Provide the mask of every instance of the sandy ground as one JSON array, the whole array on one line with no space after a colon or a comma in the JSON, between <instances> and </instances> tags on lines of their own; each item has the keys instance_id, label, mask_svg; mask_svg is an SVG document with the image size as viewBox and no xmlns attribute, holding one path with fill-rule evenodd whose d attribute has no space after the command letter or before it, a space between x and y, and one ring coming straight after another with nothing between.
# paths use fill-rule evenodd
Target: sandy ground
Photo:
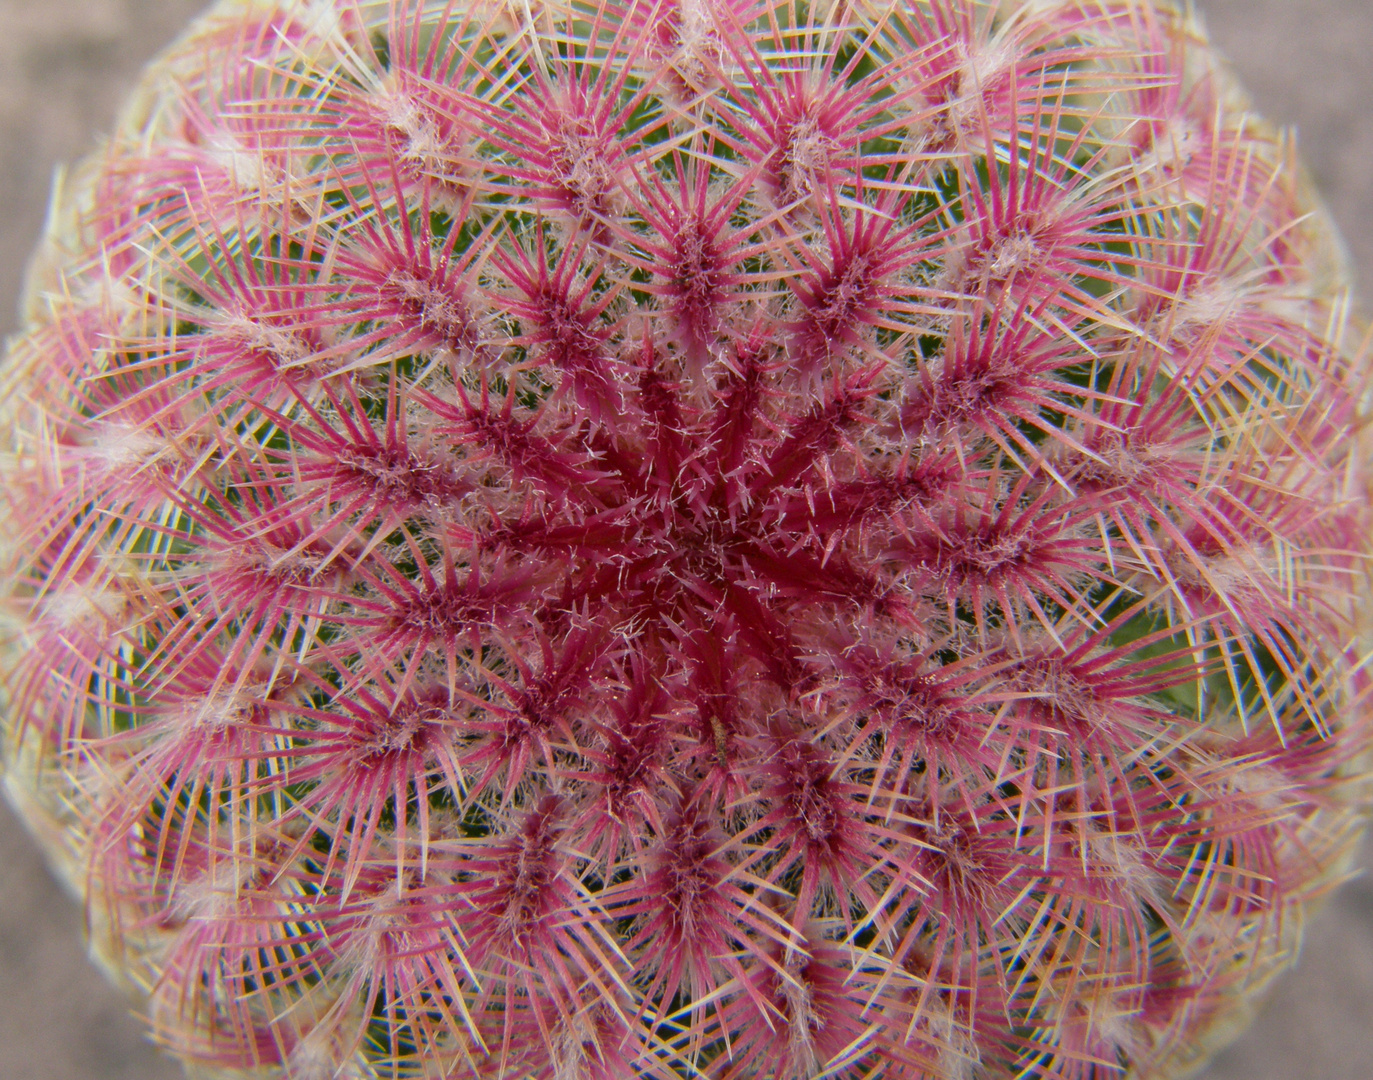
<instances>
[{"instance_id":1,"label":"sandy ground","mask_svg":"<svg viewBox=\"0 0 1373 1080\"><path fill-rule=\"evenodd\" d=\"M53 166L79 156L104 129L146 58L163 46L201 5L200 0L0 0L0 280L0 335L11 333L23 265L41 226ZM1346 238L1365 297L1373 300L1373 63L1373 3L1368 0L1197 0L1217 41L1235 63L1261 112L1280 124L1296 126L1304 155ZM108 987L84 958L80 909L49 877L36 848L0 802L0 1076L5 1080L175 1080L180 1070L146 1042L124 999ZM1373 1076L1373 882L1366 878L1347 884L1310 923L1300 967L1279 985L1254 1026L1203 1074L1206 1080L1367 1080ZM1373 869L1373 846L1365 846L1363 865Z\"/></svg>"}]
</instances>

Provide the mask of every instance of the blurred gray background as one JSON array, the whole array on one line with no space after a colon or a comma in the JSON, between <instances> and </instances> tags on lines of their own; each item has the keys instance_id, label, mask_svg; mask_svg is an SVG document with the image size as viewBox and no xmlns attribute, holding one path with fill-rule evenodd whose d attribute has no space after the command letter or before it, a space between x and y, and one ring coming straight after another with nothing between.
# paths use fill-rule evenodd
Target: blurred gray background
<instances>
[{"instance_id":1,"label":"blurred gray background","mask_svg":"<svg viewBox=\"0 0 1373 1080\"><path fill-rule=\"evenodd\" d=\"M0 330L0 336L13 332L21 271L41 228L53 166L82 156L97 133L106 131L142 64L204 6L203 0L0 0ZM1373 0L1196 0L1216 41L1238 69L1260 112L1279 124L1296 126L1303 155L1346 237L1364 298L1373 293ZM52 882L35 847L0 800L0 1080L176 1080L181 1071L146 1043L126 1001L106 985L83 955L80 909ZM1254 1027L1202 1074L1205 1080L1368 1080L1373 1077L1373 881L1363 878L1346 885L1310 923L1300 967L1277 987ZM1373 869L1373 845L1365 845L1363 865Z\"/></svg>"}]
</instances>

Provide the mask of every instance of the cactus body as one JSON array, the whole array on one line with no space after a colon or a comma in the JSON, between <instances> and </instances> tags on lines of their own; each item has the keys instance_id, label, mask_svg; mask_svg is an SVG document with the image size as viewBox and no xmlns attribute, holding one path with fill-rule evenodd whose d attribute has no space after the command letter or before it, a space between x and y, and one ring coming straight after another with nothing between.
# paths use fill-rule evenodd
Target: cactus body
<instances>
[{"instance_id":1,"label":"cactus body","mask_svg":"<svg viewBox=\"0 0 1373 1080\"><path fill-rule=\"evenodd\" d=\"M1254 122L1186 17L1147 0L943 0L815 5L778 0L223 1L150 72L109 146L70 176L31 274L26 327L4 365L7 787L86 897L96 953L145 999L156 1038L208 1075L268 1077L1092 1079L1180 1075L1222 1039L1294 947L1304 907L1338 875L1354 835L1368 727L1362 603L1370 544L1363 422L1368 365L1350 342L1335 246L1280 140Z\"/></svg>"}]
</instances>

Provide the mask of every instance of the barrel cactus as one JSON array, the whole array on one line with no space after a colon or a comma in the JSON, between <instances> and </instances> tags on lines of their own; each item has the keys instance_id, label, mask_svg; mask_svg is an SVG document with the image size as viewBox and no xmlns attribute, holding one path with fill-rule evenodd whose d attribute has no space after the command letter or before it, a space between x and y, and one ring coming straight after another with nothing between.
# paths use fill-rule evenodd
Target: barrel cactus
<instances>
[{"instance_id":1,"label":"barrel cactus","mask_svg":"<svg viewBox=\"0 0 1373 1080\"><path fill-rule=\"evenodd\" d=\"M1368 365L1351 327L1337 247L1283 140L1254 119L1189 16L1159 0L223 0L150 70L109 143L60 184L3 374L4 746L7 790L86 902L93 953L141 999L156 1039L205 1076L319 1078L1091 1078L1181 1076L1227 1038L1298 941L1303 911L1348 867L1368 750Z\"/></svg>"}]
</instances>

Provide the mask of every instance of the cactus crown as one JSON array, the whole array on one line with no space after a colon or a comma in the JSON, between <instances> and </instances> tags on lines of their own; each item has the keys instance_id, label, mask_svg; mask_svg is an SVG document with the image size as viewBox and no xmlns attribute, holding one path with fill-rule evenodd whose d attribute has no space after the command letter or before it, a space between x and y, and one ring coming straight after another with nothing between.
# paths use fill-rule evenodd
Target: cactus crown
<instances>
[{"instance_id":1,"label":"cactus crown","mask_svg":"<svg viewBox=\"0 0 1373 1080\"><path fill-rule=\"evenodd\" d=\"M1285 146L1245 116L1187 20L1145 0L915 0L894 4L748 0L225 3L158 67L112 143L59 199L27 329L6 366L15 648L8 663L10 786L63 835L105 956L146 993L158 1038L207 1068L297 1077L1113 1077L1192 1064L1213 1027L1279 963L1302 901L1322 885L1349 840L1348 777L1363 742L1354 603L1369 541L1354 432L1364 371L1346 347L1325 237L1294 177Z\"/></svg>"}]
</instances>

